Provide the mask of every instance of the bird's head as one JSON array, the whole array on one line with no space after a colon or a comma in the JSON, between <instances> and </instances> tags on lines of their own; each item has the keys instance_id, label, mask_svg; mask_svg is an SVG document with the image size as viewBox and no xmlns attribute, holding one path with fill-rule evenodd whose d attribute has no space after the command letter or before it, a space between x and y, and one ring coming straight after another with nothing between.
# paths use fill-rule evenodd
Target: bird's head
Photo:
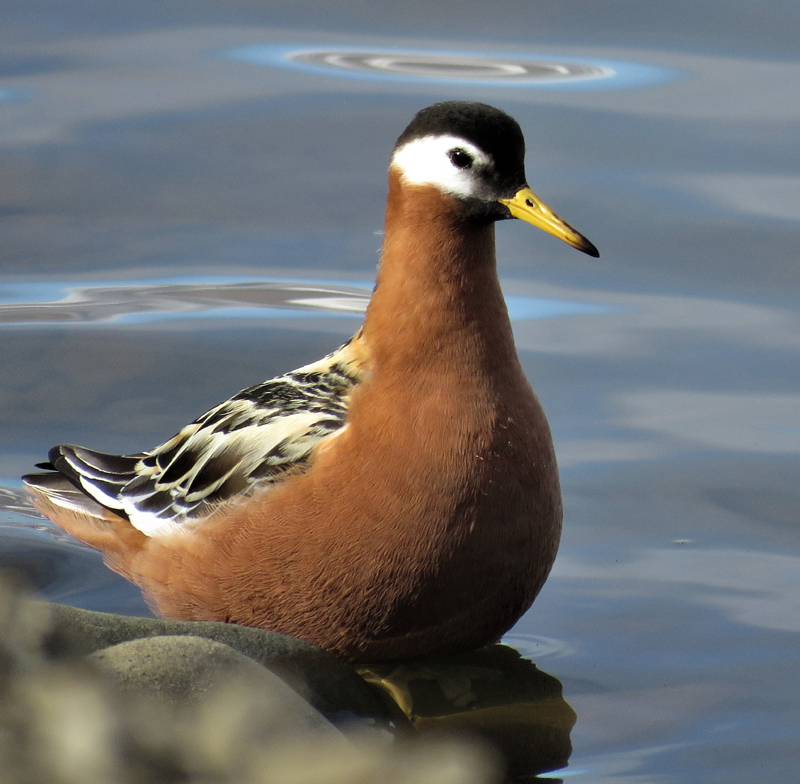
<instances>
[{"instance_id":1,"label":"bird's head","mask_svg":"<svg viewBox=\"0 0 800 784\"><path fill-rule=\"evenodd\" d=\"M507 114L487 104L461 101L453 101L435 104L420 111L397 140L390 164L405 185L431 186L459 201L464 217L478 221L492 221L517 218L540 228L587 254L596 257L600 255L594 245L557 215L533 193L527 183L524 166L525 144L522 132L517 122Z\"/></svg>"}]
</instances>

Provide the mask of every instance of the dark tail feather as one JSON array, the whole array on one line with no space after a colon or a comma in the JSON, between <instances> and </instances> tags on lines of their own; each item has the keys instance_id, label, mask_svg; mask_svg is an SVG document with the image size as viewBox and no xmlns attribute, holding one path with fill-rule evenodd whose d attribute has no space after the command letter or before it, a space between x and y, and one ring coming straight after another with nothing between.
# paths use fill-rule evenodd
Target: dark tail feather
<instances>
[{"instance_id":1,"label":"dark tail feather","mask_svg":"<svg viewBox=\"0 0 800 784\"><path fill-rule=\"evenodd\" d=\"M69 444L55 446L49 453L49 459L53 469L68 479L78 490L91 496L95 501L119 514L124 515L119 497L121 490L136 477L135 466L144 455L117 455L100 452Z\"/></svg>"},{"instance_id":2,"label":"dark tail feather","mask_svg":"<svg viewBox=\"0 0 800 784\"><path fill-rule=\"evenodd\" d=\"M68 444L64 444L51 449L48 456L50 461L54 468L68 476L73 475L108 482L126 484L135 474L135 466L144 455L118 455L99 452L82 447Z\"/></svg>"}]
</instances>

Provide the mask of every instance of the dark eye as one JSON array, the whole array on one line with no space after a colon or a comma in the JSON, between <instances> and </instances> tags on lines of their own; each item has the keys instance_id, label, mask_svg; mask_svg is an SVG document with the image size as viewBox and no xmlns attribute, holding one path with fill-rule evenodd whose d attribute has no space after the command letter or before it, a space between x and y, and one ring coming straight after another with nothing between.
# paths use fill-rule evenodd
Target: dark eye
<instances>
[{"instance_id":1,"label":"dark eye","mask_svg":"<svg viewBox=\"0 0 800 784\"><path fill-rule=\"evenodd\" d=\"M461 169L469 168L473 162L473 157L464 150L460 148L454 148L447 153L454 166Z\"/></svg>"}]
</instances>

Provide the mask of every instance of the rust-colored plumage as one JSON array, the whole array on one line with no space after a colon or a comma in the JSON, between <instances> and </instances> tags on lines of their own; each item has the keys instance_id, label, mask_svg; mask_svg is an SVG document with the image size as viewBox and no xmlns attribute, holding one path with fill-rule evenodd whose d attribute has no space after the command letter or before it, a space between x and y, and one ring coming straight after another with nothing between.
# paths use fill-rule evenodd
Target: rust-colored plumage
<instances>
[{"instance_id":1,"label":"rust-colored plumage","mask_svg":"<svg viewBox=\"0 0 800 784\"><path fill-rule=\"evenodd\" d=\"M494 220L511 216L497 197L484 212L447 181L420 182L412 167L391 166L385 237L377 286L360 332L347 347L346 415L333 431L320 436L307 458L270 481L252 480L246 489L211 506L202 514L184 511L162 528L146 529L130 505L113 508L87 496L92 480L77 473L67 448L50 459L61 473L27 477L37 507L71 535L102 551L109 566L140 586L157 613L169 618L228 621L294 634L350 660L374 661L417 657L480 646L500 637L530 605L546 579L556 554L561 530L561 502L555 457L545 416L519 364L495 266ZM137 474L131 485L147 485L150 499L164 492L163 474L142 476L162 469L147 453L129 458ZM398 145L421 141L424 155L437 136L428 117L419 134L406 132ZM457 139L479 167L467 126L443 127L440 136ZM523 180L504 183L499 175L496 196L508 200L526 188ZM477 113L490 110L493 121L501 112L474 104L446 104ZM196 425L185 442L198 438Z\"/></svg>"}]
</instances>

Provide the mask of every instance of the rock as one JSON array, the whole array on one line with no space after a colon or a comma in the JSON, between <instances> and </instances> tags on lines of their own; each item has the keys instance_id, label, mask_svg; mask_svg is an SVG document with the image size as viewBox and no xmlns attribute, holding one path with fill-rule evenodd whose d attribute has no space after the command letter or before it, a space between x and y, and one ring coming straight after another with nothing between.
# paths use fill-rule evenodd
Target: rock
<instances>
[{"instance_id":1,"label":"rock","mask_svg":"<svg viewBox=\"0 0 800 784\"><path fill-rule=\"evenodd\" d=\"M369 685L347 664L307 642L275 632L216 622L176 621L108 614L53 604L51 608L51 629L45 641L45 648L53 656L81 656L132 641L165 637L197 637L223 644L275 674L329 720L344 730L349 725L374 727L394 734L412 731L406 718L391 700L385 698Z\"/></svg>"},{"instance_id":2,"label":"rock","mask_svg":"<svg viewBox=\"0 0 800 784\"><path fill-rule=\"evenodd\" d=\"M153 696L178 706L203 702L212 691L224 689L235 690L263 708L263 734L292 734L312 731L345 741L340 732L306 701L272 672L224 644L196 636L158 636L128 641L96 651L89 658L113 678L125 691Z\"/></svg>"},{"instance_id":3,"label":"rock","mask_svg":"<svg viewBox=\"0 0 800 784\"><path fill-rule=\"evenodd\" d=\"M0 780L5 784L56 782L63 784L181 784L189 781L222 784L343 784L382 782L386 784L495 784L497 778L491 755L469 744L454 741L393 743L376 742L375 733L358 743L349 741L269 670L222 643L189 634L159 636L148 623L138 629L152 633L108 646L97 644L125 630L125 620L104 622L68 608L52 608L59 619L54 630L48 631L49 605L29 601L0 574ZM89 642L75 635L89 620L95 622L93 653L76 656ZM141 619L129 619L135 628Z\"/></svg>"}]
</instances>

